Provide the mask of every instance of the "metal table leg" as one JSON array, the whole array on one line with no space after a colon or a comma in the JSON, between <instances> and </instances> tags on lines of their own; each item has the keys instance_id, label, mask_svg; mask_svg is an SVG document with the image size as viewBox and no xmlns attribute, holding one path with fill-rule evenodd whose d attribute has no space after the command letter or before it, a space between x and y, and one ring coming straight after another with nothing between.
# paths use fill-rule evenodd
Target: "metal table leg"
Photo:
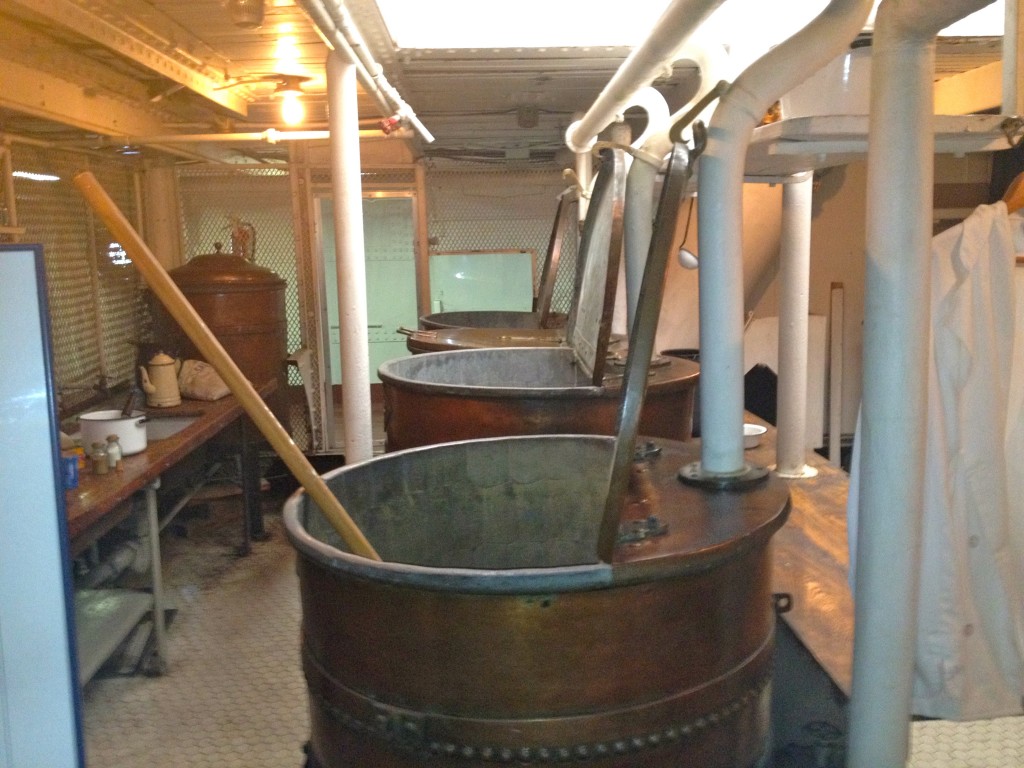
<instances>
[{"instance_id":1,"label":"metal table leg","mask_svg":"<svg viewBox=\"0 0 1024 768\"><path fill-rule=\"evenodd\" d=\"M240 475L242 490L243 514L243 543L239 553L243 555L250 554L252 540L262 541L268 538L264 525L260 497L259 461L255 428L249 418L243 416L240 420Z\"/></svg>"},{"instance_id":2,"label":"metal table leg","mask_svg":"<svg viewBox=\"0 0 1024 768\"><path fill-rule=\"evenodd\" d=\"M166 673L168 660L164 605L160 543L160 526L158 510L157 489L161 486L158 478L145 487L145 501L149 531L151 563L151 574L154 630L156 639L156 671L160 674Z\"/></svg>"}]
</instances>

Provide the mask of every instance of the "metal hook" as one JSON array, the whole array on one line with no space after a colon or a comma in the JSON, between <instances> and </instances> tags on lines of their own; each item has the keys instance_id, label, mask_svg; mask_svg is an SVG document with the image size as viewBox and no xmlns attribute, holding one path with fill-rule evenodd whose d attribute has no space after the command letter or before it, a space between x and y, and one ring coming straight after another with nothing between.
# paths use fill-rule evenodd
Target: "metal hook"
<instances>
[{"instance_id":1,"label":"metal hook","mask_svg":"<svg viewBox=\"0 0 1024 768\"><path fill-rule=\"evenodd\" d=\"M730 87L729 81L721 80L700 99L688 112L672 125L669 131L669 139L674 143L682 142L682 131L713 101L718 98Z\"/></svg>"}]
</instances>

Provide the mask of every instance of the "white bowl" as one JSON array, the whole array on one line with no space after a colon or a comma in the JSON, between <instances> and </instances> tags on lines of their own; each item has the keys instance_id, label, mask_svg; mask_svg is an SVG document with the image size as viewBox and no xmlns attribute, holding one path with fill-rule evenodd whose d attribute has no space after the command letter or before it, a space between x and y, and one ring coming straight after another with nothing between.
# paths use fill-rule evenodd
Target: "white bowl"
<instances>
[{"instance_id":1,"label":"white bowl","mask_svg":"<svg viewBox=\"0 0 1024 768\"><path fill-rule=\"evenodd\" d=\"M749 423L744 423L743 428L743 443L745 449L757 447L760 443L762 436L766 433L767 428L760 425Z\"/></svg>"},{"instance_id":2,"label":"white bowl","mask_svg":"<svg viewBox=\"0 0 1024 768\"><path fill-rule=\"evenodd\" d=\"M108 436L117 434L124 457L144 451L147 446L147 433L145 413L135 409L130 417L124 417L119 409L93 411L79 415L78 420L81 431L81 444L88 454L92 443L99 442L106 444Z\"/></svg>"}]
</instances>

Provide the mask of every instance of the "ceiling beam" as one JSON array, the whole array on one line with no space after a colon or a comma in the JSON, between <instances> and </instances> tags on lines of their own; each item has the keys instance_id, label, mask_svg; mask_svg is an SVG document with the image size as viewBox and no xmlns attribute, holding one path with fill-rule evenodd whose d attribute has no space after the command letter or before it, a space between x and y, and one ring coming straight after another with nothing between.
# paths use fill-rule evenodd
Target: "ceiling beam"
<instances>
[{"instance_id":1,"label":"ceiling beam","mask_svg":"<svg viewBox=\"0 0 1024 768\"><path fill-rule=\"evenodd\" d=\"M139 31L143 26L126 22L120 25L106 19L92 9L93 3L88 8L72 0L11 0L50 22L82 35L183 86L242 117L247 116L248 102L244 97L224 87L229 81L226 73L215 74L201 61L186 51L182 45L160 40L155 35L148 41Z\"/></svg>"},{"instance_id":2,"label":"ceiling beam","mask_svg":"<svg viewBox=\"0 0 1024 768\"><path fill-rule=\"evenodd\" d=\"M5 83L0 90L0 106L91 132L109 135L143 135L163 132L163 122L156 116L142 110L126 101L107 96L97 89L83 86L11 61L0 59L0 82Z\"/></svg>"},{"instance_id":3,"label":"ceiling beam","mask_svg":"<svg viewBox=\"0 0 1024 768\"><path fill-rule=\"evenodd\" d=\"M28 25L0 16L0 40L5 41L0 51L0 58L16 62L33 70L55 76L93 91L101 91L125 101L137 102L145 108L149 103L150 95L145 85L127 75L79 55L72 49Z\"/></svg>"},{"instance_id":4,"label":"ceiling beam","mask_svg":"<svg viewBox=\"0 0 1024 768\"><path fill-rule=\"evenodd\" d=\"M961 73L937 80L934 84L934 114L955 115L971 114L1000 108L1003 96L1002 62L996 61Z\"/></svg>"}]
</instances>

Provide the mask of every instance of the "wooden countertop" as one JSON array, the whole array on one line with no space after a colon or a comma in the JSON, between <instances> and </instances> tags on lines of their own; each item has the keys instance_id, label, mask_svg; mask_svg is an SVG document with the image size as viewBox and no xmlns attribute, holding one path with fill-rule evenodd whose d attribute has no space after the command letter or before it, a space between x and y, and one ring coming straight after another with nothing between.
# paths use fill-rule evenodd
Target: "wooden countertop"
<instances>
[{"instance_id":1,"label":"wooden countertop","mask_svg":"<svg viewBox=\"0 0 1024 768\"><path fill-rule=\"evenodd\" d=\"M104 475L95 475L86 470L80 473L78 488L66 491L65 498L69 537L73 552L78 552L131 512L127 508L122 515L110 515L116 508L198 447L218 434L244 414L243 406L232 394L215 401L182 400L181 406L149 410L148 412L168 416L190 416L200 413L196 420L169 438L149 440L145 451L123 458L123 471L111 471ZM273 384L267 384L260 392L265 397L273 388Z\"/></svg>"}]
</instances>

